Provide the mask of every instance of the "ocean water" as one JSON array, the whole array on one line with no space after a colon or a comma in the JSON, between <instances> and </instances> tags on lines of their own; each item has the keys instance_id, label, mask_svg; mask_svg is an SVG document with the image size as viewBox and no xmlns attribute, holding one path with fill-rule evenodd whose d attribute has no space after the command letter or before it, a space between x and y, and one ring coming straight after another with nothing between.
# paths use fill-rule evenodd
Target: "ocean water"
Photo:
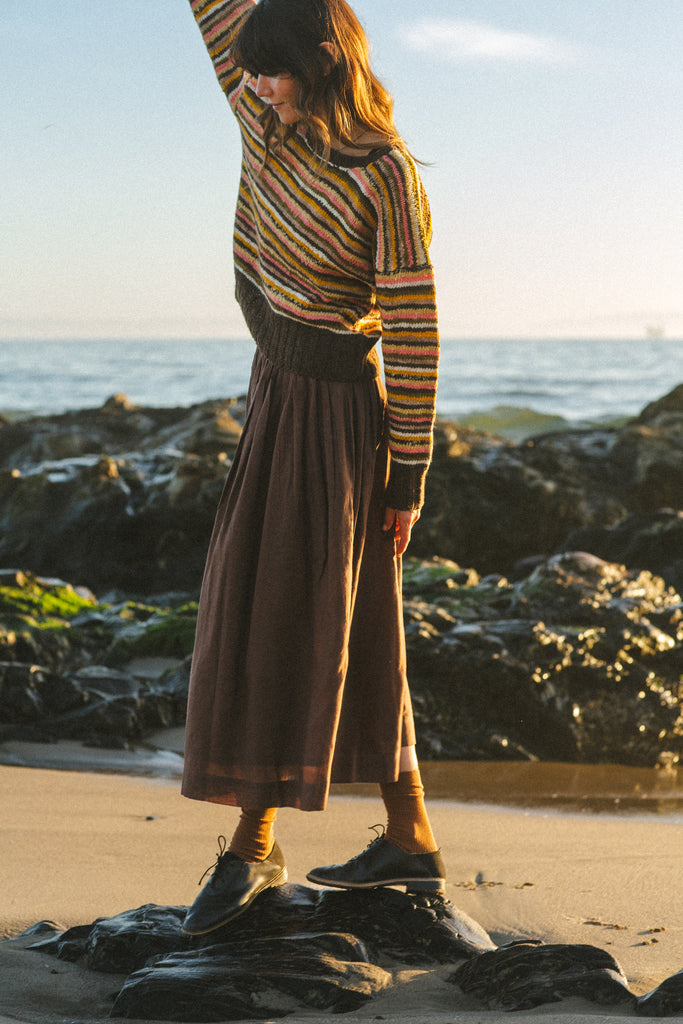
<instances>
[{"instance_id":1,"label":"ocean water","mask_svg":"<svg viewBox=\"0 0 683 1024\"><path fill-rule=\"evenodd\" d=\"M536 432L576 425L615 422L638 414L644 406L683 382L683 340L447 340L443 341L437 408L438 415L518 438ZM127 340L0 341L0 412L12 416L36 415L99 406L115 393L125 393L136 405L184 406L207 399L238 396L246 392L254 347L250 340Z\"/></svg>"}]
</instances>

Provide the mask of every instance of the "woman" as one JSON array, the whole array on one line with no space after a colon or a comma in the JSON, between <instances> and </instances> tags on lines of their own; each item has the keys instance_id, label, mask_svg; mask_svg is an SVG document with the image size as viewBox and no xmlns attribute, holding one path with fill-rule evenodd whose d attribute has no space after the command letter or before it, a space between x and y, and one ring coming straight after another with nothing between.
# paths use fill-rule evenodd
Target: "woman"
<instances>
[{"instance_id":1,"label":"woman","mask_svg":"<svg viewBox=\"0 0 683 1024\"><path fill-rule=\"evenodd\" d=\"M192 935L212 931L244 910L261 890L284 883L287 867L272 834L278 806L324 810L330 782L378 781L388 814L387 831L351 862L312 869L307 878L321 885L364 888L393 884L438 891L445 885L443 864L425 810L405 668L400 561L423 503L424 479L431 456L438 350L433 274L428 253L430 210L414 163L393 124L391 98L370 71L366 35L344 0L189 0L220 82L241 128L243 158L234 234L236 295L256 345L244 430L219 505L202 588L189 696L183 795L240 807L243 811L228 850L223 843L214 872L187 915L183 928ZM381 379L376 345L381 336L386 388Z\"/></svg>"}]
</instances>

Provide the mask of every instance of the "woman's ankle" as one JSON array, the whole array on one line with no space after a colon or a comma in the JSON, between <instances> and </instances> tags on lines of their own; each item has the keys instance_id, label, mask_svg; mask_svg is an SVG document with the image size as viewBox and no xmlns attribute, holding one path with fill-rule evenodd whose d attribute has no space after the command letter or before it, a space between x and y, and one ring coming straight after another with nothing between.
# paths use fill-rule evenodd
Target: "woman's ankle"
<instances>
[{"instance_id":1,"label":"woman's ankle","mask_svg":"<svg viewBox=\"0 0 683 1024\"><path fill-rule=\"evenodd\" d=\"M247 862L253 862L266 860L272 851L274 840L273 831L278 808L254 809L243 808L240 817L237 827L230 842L229 851Z\"/></svg>"}]
</instances>

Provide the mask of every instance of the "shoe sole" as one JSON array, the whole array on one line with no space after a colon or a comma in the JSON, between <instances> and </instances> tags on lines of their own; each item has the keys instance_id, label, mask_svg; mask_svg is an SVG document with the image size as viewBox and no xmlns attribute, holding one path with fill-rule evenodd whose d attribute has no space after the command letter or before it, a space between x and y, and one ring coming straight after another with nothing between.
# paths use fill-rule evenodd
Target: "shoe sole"
<instances>
[{"instance_id":1,"label":"shoe sole","mask_svg":"<svg viewBox=\"0 0 683 1024\"><path fill-rule=\"evenodd\" d=\"M288 876L287 868L285 866L280 873L257 889L249 898L245 903L234 910L224 917L217 923L208 928L190 931L183 927L182 928L183 933L192 936L199 936L208 934L229 923L246 911L251 905L258 895L270 888L278 887L286 883Z\"/></svg>"},{"instance_id":2,"label":"shoe sole","mask_svg":"<svg viewBox=\"0 0 683 1024\"><path fill-rule=\"evenodd\" d=\"M395 886L406 886L406 892L419 893L429 892L433 893L445 891L445 878L419 879L397 878L371 882L344 882L321 878L312 873L306 875L308 880L322 886L344 889L374 889Z\"/></svg>"}]
</instances>

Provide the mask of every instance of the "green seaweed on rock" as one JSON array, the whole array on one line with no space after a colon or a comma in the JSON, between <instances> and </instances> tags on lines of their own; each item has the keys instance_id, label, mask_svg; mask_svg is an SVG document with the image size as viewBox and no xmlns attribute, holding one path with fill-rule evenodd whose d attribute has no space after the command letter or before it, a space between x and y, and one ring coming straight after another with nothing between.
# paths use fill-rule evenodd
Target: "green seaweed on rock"
<instances>
[{"instance_id":1,"label":"green seaweed on rock","mask_svg":"<svg viewBox=\"0 0 683 1024\"><path fill-rule=\"evenodd\" d=\"M148 615L144 620L130 623L119 631L107 654L107 661L111 664L122 664L135 658L148 657L170 657L183 658L192 653L195 634L198 602L189 602L178 607L166 608L147 607Z\"/></svg>"},{"instance_id":2,"label":"green seaweed on rock","mask_svg":"<svg viewBox=\"0 0 683 1024\"><path fill-rule=\"evenodd\" d=\"M78 629L74 628L73 623L83 613L90 613L98 607L95 598L87 591L80 591L69 584L61 581L43 579L34 575L17 571L1 571L0 576L0 661L36 663L48 668L63 666L82 651L84 644Z\"/></svg>"},{"instance_id":3,"label":"green seaweed on rock","mask_svg":"<svg viewBox=\"0 0 683 1024\"><path fill-rule=\"evenodd\" d=\"M45 624L53 626L59 623L66 623L84 611L97 607L97 600L88 592L80 592L70 584L61 581L47 580L25 573L17 572L3 575L4 581L0 583L0 617L7 626L11 621L26 622L32 625Z\"/></svg>"},{"instance_id":4,"label":"green seaweed on rock","mask_svg":"<svg viewBox=\"0 0 683 1024\"><path fill-rule=\"evenodd\" d=\"M113 605L101 603L87 591L80 591L69 584L20 572L0 573L0 661L19 661L36 663L48 668L67 668L74 670L94 660L102 664L118 667L135 658L154 657L184 658L192 652L196 624L197 602L188 602L176 607L166 607L129 600Z\"/></svg>"}]
</instances>

